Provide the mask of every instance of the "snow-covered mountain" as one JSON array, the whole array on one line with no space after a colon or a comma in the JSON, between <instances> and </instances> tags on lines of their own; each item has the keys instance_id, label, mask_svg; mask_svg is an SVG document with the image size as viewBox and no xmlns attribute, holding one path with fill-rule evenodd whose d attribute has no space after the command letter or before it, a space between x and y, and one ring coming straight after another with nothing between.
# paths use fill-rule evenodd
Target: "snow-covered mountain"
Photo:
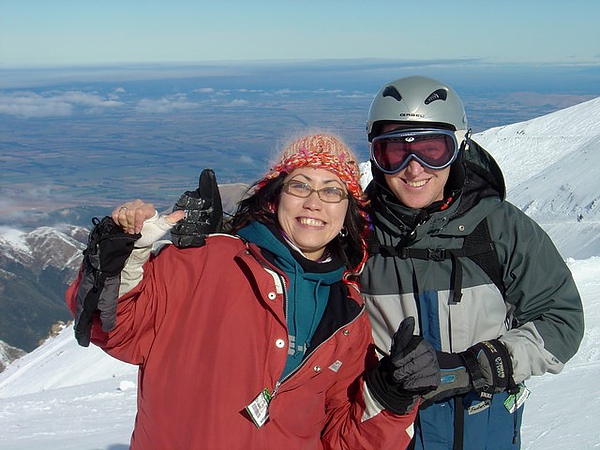
<instances>
[{"instance_id":1,"label":"snow-covered mountain","mask_svg":"<svg viewBox=\"0 0 600 450\"><path fill-rule=\"evenodd\" d=\"M48 267L65 268L76 271L81 261L81 251L84 246L88 231L84 228L65 224L55 227L40 227L28 232L2 227L0 231L0 264L4 267L11 261L18 264L30 267L33 271L40 271Z\"/></svg>"},{"instance_id":2,"label":"snow-covered mountain","mask_svg":"<svg viewBox=\"0 0 600 450\"><path fill-rule=\"evenodd\" d=\"M600 397L597 380L600 366L600 352L597 344L600 340L600 223L598 203L600 188L600 126L600 98L526 122L488 130L475 136L475 140L488 149L504 169L508 190L508 199L525 210L548 230L567 260L582 295L586 316L586 332L578 354L568 363L561 374L532 378L528 384L533 393L526 404L522 434L523 448L529 450L599 448L600 430L596 425L596 412L600 407ZM80 348L74 339L72 326L68 326L64 331L35 350L11 364L0 376L0 422L3 430L0 449L90 449L123 450L127 448L135 411L136 368L113 359L94 347ZM368 173L368 164L362 164L362 170Z\"/></svg>"},{"instance_id":3,"label":"snow-covered mountain","mask_svg":"<svg viewBox=\"0 0 600 450\"><path fill-rule=\"evenodd\" d=\"M56 227L40 227L28 232L2 227L0 233L0 338L12 346L30 351L38 346L38 341L46 338L53 323L59 320L67 321L71 316L64 303L64 292L67 286L74 278L80 262L87 233L85 228L64 225Z\"/></svg>"},{"instance_id":4,"label":"snow-covered mountain","mask_svg":"<svg viewBox=\"0 0 600 450\"><path fill-rule=\"evenodd\" d=\"M0 339L0 373L9 365L14 361L24 356L25 356L26 352L22 350L9 345Z\"/></svg>"},{"instance_id":5,"label":"snow-covered mountain","mask_svg":"<svg viewBox=\"0 0 600 450\"><path fill-rule=\"evenodd\" d=\"M518 206L539 223L550 235L563 256L581 259L600 254L600 133L600 97L526 122L489 129L474 136L475 140L491 153L502 168L507 186L507 199Z\"/></svg>"}]
</instances>

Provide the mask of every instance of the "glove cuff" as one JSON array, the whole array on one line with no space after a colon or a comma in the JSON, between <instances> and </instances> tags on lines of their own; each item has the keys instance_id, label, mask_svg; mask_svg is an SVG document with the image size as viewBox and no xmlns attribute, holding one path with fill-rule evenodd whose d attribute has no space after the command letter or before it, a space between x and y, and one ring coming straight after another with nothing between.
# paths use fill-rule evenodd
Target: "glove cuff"
<instances>
[{"instance_id":1,"label":"glove cuff","mask_svg":"<svg viewBox=\"0 0 600 450\"><path fill-rule=\"evenodd\" d=\"M419 396L411 394L401 389L396 383L389 379L389 374L391 369L386 369L386 365L390 365L389 357L384 357L377 365L367 372L365 379L368 388L372 396L387 410L397 415L404 415L412 411L418 402Z\"/></svg>"},{"instance_id":2,"label":"glove cuff","mask_svg":"<svg viewBox=\"0 0 600 450\"><path fill-rule=\"evenodd\" d=\"M482 370L478 360L476 349L472 347L459 354L462 359L463 359L465 368L466 368L469 374L471 384L476 392L482 392L486 387L488 383L485 378Z\"/></svg>"},{"instance_id":3,"label":"glove cuff","mask_svg":"<svg viewBox=\"0 0 600 450\"><path fill-rule=\"evenodd\" d=\"M127 259L133 250L135 241L141 238L141 234L130 234L126 233L115 223L111 217L107 216L100 221L94 217L94 226L89 236L88 245L84 253L84 262L107 277L118 275L121 271Z\"/></svg>"},{"instance_id":4,"label":"glove cuff","mask_svg":"<svg viewBox=\"0 0 600 450\"><path fill-rule=\"evenodd\" d=\"M472 378L472 382L476 391L483 395L487 394L489 395L511 389L515 386L512 376L513 375L512 364L508 351L499 339L484 341L476 344L460 354L465 359L466 365Z\"/></svg>"}]
</instances>

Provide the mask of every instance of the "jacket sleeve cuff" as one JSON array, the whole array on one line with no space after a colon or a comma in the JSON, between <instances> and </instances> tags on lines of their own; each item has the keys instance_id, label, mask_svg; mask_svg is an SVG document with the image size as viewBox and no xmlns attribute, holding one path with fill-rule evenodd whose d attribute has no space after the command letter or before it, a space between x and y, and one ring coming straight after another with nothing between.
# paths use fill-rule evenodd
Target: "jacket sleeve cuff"
<instances>
[{"instance_id":1,"label":"jacket sleeve cuff","mask_svg":"<svg viewBox=\"0 0 600 450\"><path fill-rule=\"evenodd\" d=\"M119 290L118 296L120 297L135 288L141 281L143 277L143 266L150 256L152 249L151 245L150 247L139 248L135 248L127 260L123 269L121 272Z\"/></svg>"},{"instance_id":2,"label":"jacket sleeve cuff","mask_svg":"<svg viewBox=\"0 0 600 450\"><path fill-rule=\"evenodd\" d=\"M383 405L374 397L368 387L367 383L363 381L363 394L365 405L365 410L361 419L361 423L372 418L379 414L381 411L385 409Z\"/></svg>"}]
</instances>

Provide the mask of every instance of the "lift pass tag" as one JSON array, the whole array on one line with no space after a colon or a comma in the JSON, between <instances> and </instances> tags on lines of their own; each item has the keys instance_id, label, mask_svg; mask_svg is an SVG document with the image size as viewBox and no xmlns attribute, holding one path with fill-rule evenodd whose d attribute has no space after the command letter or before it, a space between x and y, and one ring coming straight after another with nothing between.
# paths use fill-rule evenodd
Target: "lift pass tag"
<instances>
[{"instance_id":1,"label":"lift pass tag","mask_svg":"<svg viewBox=\"0 0 600 450\"><path fill-rule=\"evenodd\" d=\"M520 408L530 395L530 390L523 384L519 384L519 391L515 394L509 395L505 401L504 400L504 405L507 411L512 414L519 408Z\"/></svg>"},{"instance_id":2,"label":"lift pass tag","mask_svg":"<svg viewBox=\"0 0 600 450\"><path fill-rule=\"evenodd\" d=\"M258 428L262 427L266 422L268 418L268 408L271 398L268 388L266 388L260 392L256 398L245 408L253 422L256 426Z\"/></svg>"}]
</instances>

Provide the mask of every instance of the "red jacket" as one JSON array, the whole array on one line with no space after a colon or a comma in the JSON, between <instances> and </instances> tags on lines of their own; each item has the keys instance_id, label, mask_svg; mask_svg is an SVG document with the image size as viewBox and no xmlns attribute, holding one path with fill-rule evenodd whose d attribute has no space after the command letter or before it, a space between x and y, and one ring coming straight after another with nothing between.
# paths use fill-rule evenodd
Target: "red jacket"
<instances>
[{"instance_id":1,"label":"red jacket","mask_svg":"<svg viewBox=\"0 0 600 450\"><path fill-rule=\"evenodd\" d=\"M350 318L304 360L303 364L279 385L269 405L268 421L260 429L251 421L245 409L266 387L273 394L285 364L288 340L284 310L283 275L279 274L260 255L258 248L232 236L217 235L209 237L205 246L180 250L171 245L145 263L143 279L136 287L119 299L116 328L109 333L102 332L99 321L93 325L92 341L116 358L139 366L138 410L131 445L132 449L284 450L303 449L404 449L409 443L415 413L399 416L366 407L372 404L361 376L366 366L372 366L376 360L369 323L359 293L349 287L349 297L361 305L359 314ZM69 305L74 312L78 281L66 293Z\"/></svg>"}]
</instances>

